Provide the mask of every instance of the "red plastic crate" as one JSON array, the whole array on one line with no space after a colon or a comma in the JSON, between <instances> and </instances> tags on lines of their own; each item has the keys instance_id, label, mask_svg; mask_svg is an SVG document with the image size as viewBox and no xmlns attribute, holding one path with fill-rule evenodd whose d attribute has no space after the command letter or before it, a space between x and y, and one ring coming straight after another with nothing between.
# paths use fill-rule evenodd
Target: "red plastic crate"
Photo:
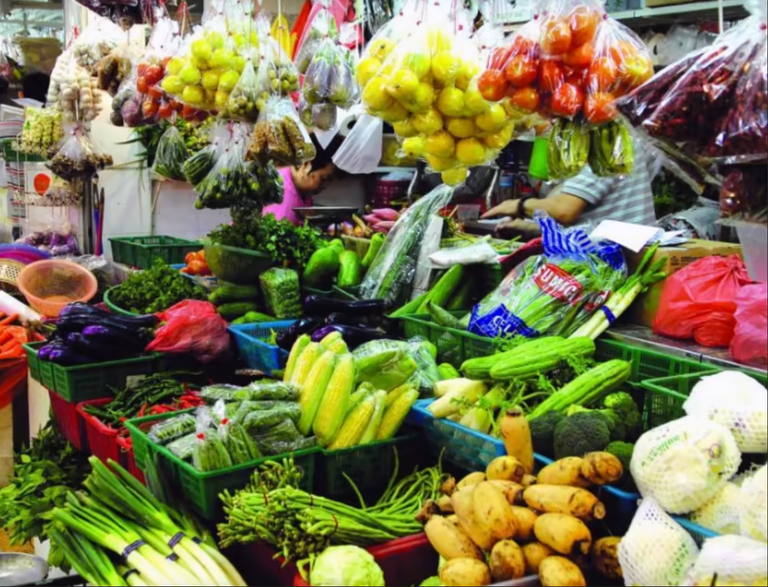
<instances>
[{"instance_id":1,"label":"red plastic crate","mask_svg":"<svg viewBox=\"0 0 768 587\"><path fill-rule=\"evenodd\" d=\"M247 585L269 585L275 587L291 587L294 583L294 579L297 574L297 567L295 562L285 563L284 557L278 556L277 550L265 542L261 541L247 544L235 544L222 553L240 570Z\"/></svg>"},{"instance_id":2,"label":"red plastic crate","mask_svg":"<svg viewBox=\"0 0 768 587\"><path fill-rule=\"evenodd\" d=\"M386 585L395 585L404 586L421 584L424 580L437 574L438 564L438 555L429 542L425 534L421 533L382 544L366 549L372 554L383 571ZM302 576L297 572L294 581L294 587L308 587L310 584L303 580Z\"/></svg>"},{"instance_id":3,"label":"red plastic crate","mask_svg":"<svg viewBox=\"0 0 768 587\"><path fill-rule=\"evenodd\" d=\"M68 401L53 391L48 390L53 414L60 432L64 438L80 451L87 452L89 448L85 427L85 423L81 418L77 410L77 405Z\"/></svg>"},{"instance_id":4,"label":"red plastic crate","mask_svg":"<svg viewBox=\"0 0 768 587\"><path fill-rule=\"evenodd\" d=\"M117 462L121 462L120 457L120 450L116 442L118 437L119 431L112 428L106 425L97 418L87 413L84 408L88 405L102 406L111 402L113 398L103 398L105 399L93 400L77 404L77 412L84 423L89 449L92 455L97 457L105 463L110 459Z\"/></svg>"},{"instance_id":5,"label":"red plastic crate","mask_svg":"<svg viewBox=\"0 0 768 587\"><path fill-rule=\"evenodd\" d=\"M146 485L146 480L143 471L137 467L135 455L130 437L117 436L116 443L120 451L121 462L134 477L143 484Z\"/></svg>"}]
</instances>

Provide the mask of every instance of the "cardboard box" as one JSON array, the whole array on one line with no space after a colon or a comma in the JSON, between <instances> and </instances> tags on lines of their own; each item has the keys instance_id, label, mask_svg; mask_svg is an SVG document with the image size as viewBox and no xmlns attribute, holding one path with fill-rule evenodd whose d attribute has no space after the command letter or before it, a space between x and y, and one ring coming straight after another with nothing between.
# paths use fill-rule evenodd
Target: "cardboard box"
<instances>
[{"instance_id":1,"label":"cardboard box","mask_svg":"<svg viewBox=\"0 0 768 587\"><path fill-rule=\"evenodd\" d=\"M670 276L698 260L705 257L714 256L742 255L741 245L703 240L692 240L680 246L661 248L657 251L652 262L665 257L667 261L664 271ZM626 320L634 324L652 327L659 304L666 284L666 280L656 284L643 294L635 301L626 314ZM637 254L631 252L627 254L627 259L630 275L635 271L647 251L646 249Z\"/></svg>"}]
</instances>

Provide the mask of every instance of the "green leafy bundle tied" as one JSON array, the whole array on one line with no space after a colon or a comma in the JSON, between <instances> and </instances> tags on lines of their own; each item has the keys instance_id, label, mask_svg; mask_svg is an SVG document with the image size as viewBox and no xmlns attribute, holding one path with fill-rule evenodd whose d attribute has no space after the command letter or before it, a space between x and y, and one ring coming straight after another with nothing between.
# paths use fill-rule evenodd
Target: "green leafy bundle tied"
<instances>
[{"instance_id":1,"label":"green leafy bundle tied","mask_svg":"<svg viewBox=\"0 0 768 587\"><path fill-rule=\"evenodd\" d=\"M302 309L300 293L299 277L297 271L274 267L260 275L260 283L264 300L270 314L280 319L295 318L301 315Z\"/></svg>"}]
</instances>

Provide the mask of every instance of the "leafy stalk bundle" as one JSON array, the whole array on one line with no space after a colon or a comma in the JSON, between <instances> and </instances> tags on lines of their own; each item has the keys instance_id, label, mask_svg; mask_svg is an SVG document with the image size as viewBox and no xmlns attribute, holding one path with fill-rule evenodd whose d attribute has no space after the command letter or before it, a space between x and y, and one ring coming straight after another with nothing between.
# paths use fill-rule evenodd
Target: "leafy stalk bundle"
<instances>
[{"instance_id":1,"label":"leafy stalk bundle","mask_svg":"<svg viewBox=\"0 0 768 587\"><path fill-rule=\"evenodd\" d=\"M205 541L193 521L164 505L117 463L108 461L115 473L93 456L90 461L94 471L83 484L89 492L68 493L65 506L54 509L52 517L55 524L51 532L52 541L63 550L69 563L92 585L125 585L124 575L119 574L113 561L119 559L138 575L129 582L133 585L245 585L239 574L229 562L216 548Z\"/></svg>"},{"instance_id":2,"label":"leafy stalk bundle","mask_svg":"<svg viewBox=\"0 0 768 587\"><path fill-rule=\"evenodd\" d=\"M385 493L375 505L367 508L355 485L349 478L360 500L360 507L354 507L310 494L295 488L297 477L295 468L291 462L285 462L281 478L275 483L266 483L258 477L263 473L256 473L252 484L234 495L222 494L227 521L219 526L219 535L222 547L262 540L274 546L287 561L312 559L332 544L344 545L369 546L420 532L422 527L416 518L426 500L437 499L443 479L440 466L418 471L396 484L398 465ZM274 476L275 464L270 464L270 474Z\"/></svg>"}]
</instances>

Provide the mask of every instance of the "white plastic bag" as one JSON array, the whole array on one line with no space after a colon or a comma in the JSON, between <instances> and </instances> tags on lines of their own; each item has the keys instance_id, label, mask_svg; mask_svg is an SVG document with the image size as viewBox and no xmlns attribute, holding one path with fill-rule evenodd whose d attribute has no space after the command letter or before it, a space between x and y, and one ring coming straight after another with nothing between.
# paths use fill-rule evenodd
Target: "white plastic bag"
<instances>
[{"instance_id":1,"label":"white plastic bag","mask_svg":"<svg viewBox=\"0 0 768 587\"><path fill-rule=\"evenodd\" d=\"M333 161L337 167L351 174L366 174L374 172L379 166L382 156L383 130L383 120L365 113L363 107L358 105L353 108L352 112L360 112L356 123L333 157Z\"/></svg>"},{"instance_id":2,"label":"white plastic bag","mask_svg":"<svg viewBox=\"0 0 768 587\"><path fill-rule=\"evenodd\" d=\"M763 585L768 577L768 561L765 544L748 538L730 535L708 539L703 546L695 565L689 574L685 585Z\"/></svg>"},{"instance_id":3,"label":"white plastic bag","mask_svg":"<svg viewBox=\"0 0 768 587\"><path fill-rule=\"evenodd\" d=\"M653 498L643 500L627 533L620 542L618 556L626 585L660 586L679 586L697 560L699 550L691 535L664 512Z\"/></svg>"},{"instance_id":4,"label":"white plastic bag","mask_svg":"<svg viewBox=\"0 0 768 587\"><path fill-rule=\"evenodd\" d=\"M731 431L720 424L690 416L669 423L645 433L636 444L631 463L631 472L641 494L646 498L653 498L670 514L686 514L701 508L717 494L737 471L741 462L741 455Z\"/></svg>"},{"instance_id":5,"label":"white plastic bag","mask_svg":"<svg viewBox=\"0 0 768 587\"><path fill-rule=\"evenodd\" d=\"M429 258L432 264L440 268L448 268L454 265L466 265L492 263L496 261L497 255L496 251L485 240L477 243L462 247L442 249L432 254Z\"/></svg>"}]
</instances>

